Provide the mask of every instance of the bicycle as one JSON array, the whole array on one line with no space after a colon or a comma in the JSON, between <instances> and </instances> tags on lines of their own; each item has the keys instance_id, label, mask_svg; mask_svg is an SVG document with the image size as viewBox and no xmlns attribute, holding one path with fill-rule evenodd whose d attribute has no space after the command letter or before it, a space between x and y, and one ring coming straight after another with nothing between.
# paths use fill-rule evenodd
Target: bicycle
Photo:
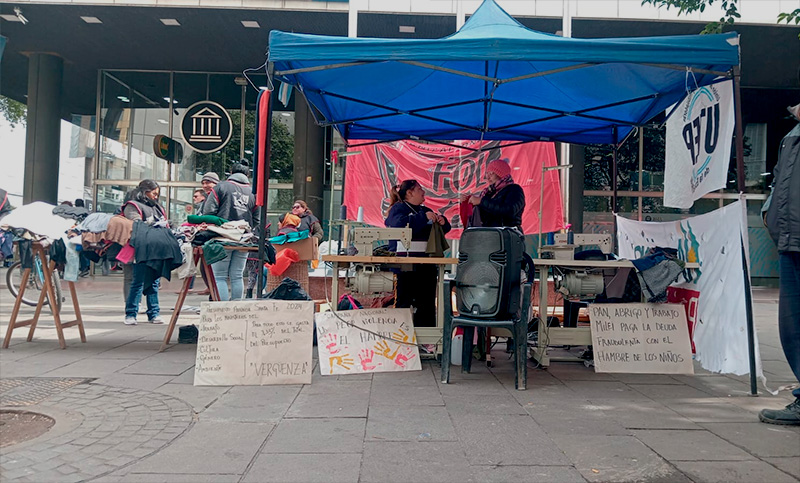
<instances>
[{"instance_id":1,"label":"bicycle","mask_svg":"<svg viewBox=\"0 0 800 483\"><path fill-rule=\"evenodd\" d=\"M31 271L24 294L21 302L30 306L36 306L40 297L41 292L45 285L44 266L38 255L34 256L34 265ZM21 261L17 261L10 266L6 274L6 284L13 297L16 298L20 290L20 284L22 280L24 271ZM55 292L56 303L54 309L59 312L63 301L65 300L62 293L61 280L58 270L54 270L51 276ZM49 305L49 297L45 297L43 305Z\"/></svg>"}]
</instances>

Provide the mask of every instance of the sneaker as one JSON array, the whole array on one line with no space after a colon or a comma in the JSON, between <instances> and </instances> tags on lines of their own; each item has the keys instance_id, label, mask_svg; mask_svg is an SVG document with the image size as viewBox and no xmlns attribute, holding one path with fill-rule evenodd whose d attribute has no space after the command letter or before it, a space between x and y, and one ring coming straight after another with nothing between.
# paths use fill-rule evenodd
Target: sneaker
<instances>
[{"instance_id":1,"label":"sneaker","mask_svg":"<svg viewBox=\"0 0 800 483\"><path fill-rule=\"evenodd\" d=\"M157 316L149 320L149 322L153 324L164 324L164 323L163 319L159 316Z\"/></svg>"},{"instance_id":2,"label":"sneaker","mask_svg":"<svg viewBox=\"0 0 800 483\"><path fill-rule=\"evenodd\" d=\"M127 325L137 325L137 321L135 317L128 317L126 316L124 320L124 324Z\"/></svg>"},{"instance_id":3,"label":"sneaker","mask_svg":"<svg viewBox=\"0 0 800 483\"><path fill-rule=\"evenodd\" d=\"M786 406L784 409L780 410L765 409L760 411L759 416L760 421L771 424L786 425L800 425L800 398L796 398L795 401Z\"/></svg>"}]
</instances>

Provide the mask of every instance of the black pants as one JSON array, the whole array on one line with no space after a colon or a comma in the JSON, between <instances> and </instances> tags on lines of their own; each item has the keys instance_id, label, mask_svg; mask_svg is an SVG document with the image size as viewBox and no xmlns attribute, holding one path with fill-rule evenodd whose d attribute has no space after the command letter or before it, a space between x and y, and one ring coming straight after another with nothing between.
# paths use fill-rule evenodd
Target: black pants
<instances>
[{"instance_id":1,"label":"black pants","mask_svg":"<svg viewBox=\"0 0 800 483\"><path fill-rule=\"evenodd\" d=\"M397 297L395 306L399 308L414 307L416 311L413 316L414 327L436 327L436 307L435 303L437 284L437 267L433 265L414 265L412 271L401 272L397 273Z\"/></svg>"},{"instance_id":2,"label":"black pants","mask_svg":"<svg viewBox=\"0 0 800 483\"><path fill-rule=\"evenodd\" d=\"M779 332L782 347L788 363L796 378L800 381L800 252L780 252L779 257L780 276L779 295ZM792 392L793 396L800 399L800 387Z\"/></svg>"}]
</instances>

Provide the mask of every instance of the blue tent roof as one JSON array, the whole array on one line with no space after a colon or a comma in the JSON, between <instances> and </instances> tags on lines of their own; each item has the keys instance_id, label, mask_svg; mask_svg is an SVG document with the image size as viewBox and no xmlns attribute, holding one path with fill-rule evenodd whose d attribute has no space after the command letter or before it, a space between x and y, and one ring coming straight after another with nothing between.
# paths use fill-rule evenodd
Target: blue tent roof
<instances>
[{"instance_id":1,"label":"blue tent roof","mask_svg":"<svg viewBox=\"0 0 800 483\"><path fill-rule=\"evenodd\" d=\"M527 29L490 0L486 0L457 33L441 39L400 39L354 38L298 34L275 31L270 32L269 61L273 63L275 78L296 86L305 95L321 125L334 125L346 139L390 140L413 138L436 140L467 139L504 140L555 140L582 144L619 142L637 125L642 125L683 97L688 87L710 84L739 63L738 34L633 38L591 39L564 38Z\"/></svg>"}]
</instances>

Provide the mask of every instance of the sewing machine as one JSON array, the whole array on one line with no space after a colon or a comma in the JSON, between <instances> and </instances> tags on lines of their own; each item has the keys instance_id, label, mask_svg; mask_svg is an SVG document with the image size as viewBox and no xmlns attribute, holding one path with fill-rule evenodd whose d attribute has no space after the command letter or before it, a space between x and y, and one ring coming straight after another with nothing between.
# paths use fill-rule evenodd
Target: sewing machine
<instances>
[{"instance_id":1,"label":"sewing machine","mask_svg":"<svg viewBox=\"0 0 800 483\"><path fill-rule=\"evenodd\" d=\"M352 228L352 242L359 256L372 256L373 250L373 243L376 241L381 241L396 240L406 246L410 246L411 242L412 234L411 228L386 228L364 227Z\"/></svg>"},{"instance_id":2,"label":"sewing machine","mask_svg":"<svg viewBox=\"0 0 800 483\"><path fill-rule=\"evenodd\" d=\"M543 252L551 252L554 254L553 258L559 260L574 260L575 248L583 246L598 246L603 254L609 254L613 252L613 239L611 234L581 234L573 233L573 243L568 243L568 233L558 233L554 235L554 244L541 247Z\"/></svg>"}]
</instances>

